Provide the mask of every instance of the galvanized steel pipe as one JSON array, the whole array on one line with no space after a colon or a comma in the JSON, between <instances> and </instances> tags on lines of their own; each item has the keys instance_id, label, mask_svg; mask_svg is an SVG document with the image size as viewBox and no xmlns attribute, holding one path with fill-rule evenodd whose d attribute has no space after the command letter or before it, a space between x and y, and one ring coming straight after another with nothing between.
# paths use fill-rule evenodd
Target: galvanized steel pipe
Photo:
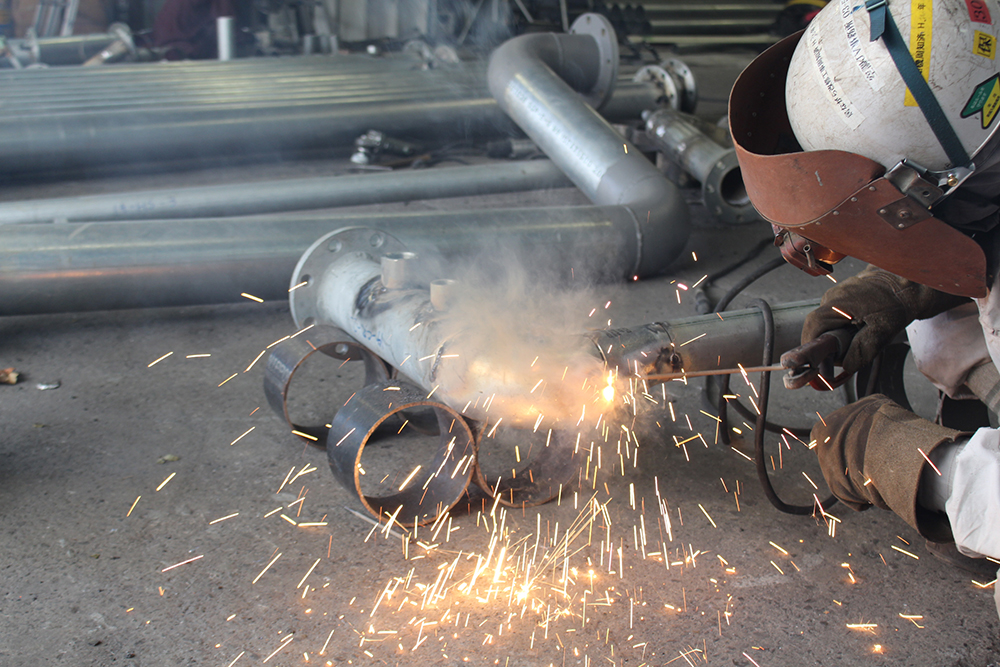
<instances>
[{"instance_id":1,"label":"galvanized steel pipe","mask_svg":"<svg viewBox=\"0 0 1000 667\"><path fill-rule=\"evenodd\" d=\"M340 207L402 201L491 194L573 186L563 173L548 160L530 160L469 166L297 179L186 188L19 201L0 203L0 225L54 222L130 220L229 216Z\"/></svg>"},{"instance_id":2,"label":"galvanized steel pipe","mask_svg":"<svg viewBox=\"0 0 1000 667\"><path fill-rule=\"evenodd\" d=\"M633 214L621 206L601 207L587 206L361 215L334 217L328 215L123 222L8 225L0 228L0 315L10 315L222 303L243 301L242 291L267 299L286 299L293 269L303 252L321 235L343 227L364 226L382 229L401 238L412 250L448 263L484 257L484 248L503 249L509 254L496 254L495 270L502 271L515 253L528 269L583 280L620 280L635 275L648 276L662 269L665 255L656 244L658 237L641 234ZM437 269L438 277L444 277L444 269Z\"/></svg>"},{"instance_id":3,"label":"galvanized steel pipe","mask_svg":"<svg viewBox=\"0 0 1000 667\"><path fill-rule=\"evenodd\" d=\"M511 39L499 47L491 57L488 75L490 89L501 107L593 202L604 205L621 205L633 215L643 237L654 237L653 246L661 249L662 256L642 259L656 262L662 268L681 253L689 235L688 210L681 194L635 147L630 145L574 91L583 91L594 103L601 101L617 77L607 69L617 66L616 38L609 22L599 14L585 14L574 22L573 28L578 34L528 34ZM649 274L651 267L643 266L639 272Z\"/></svg>"}]
</instances>

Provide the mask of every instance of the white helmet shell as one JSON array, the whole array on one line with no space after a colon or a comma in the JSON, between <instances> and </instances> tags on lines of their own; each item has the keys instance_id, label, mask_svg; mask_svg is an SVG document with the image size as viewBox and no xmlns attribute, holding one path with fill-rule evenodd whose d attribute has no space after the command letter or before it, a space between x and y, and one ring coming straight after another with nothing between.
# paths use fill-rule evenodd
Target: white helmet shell
<instances>
[{"instance_id":1,"label":"white helmet shell","mask_svg":"<svg viewBox=\"0 0 1000 667\"><path fill-rule=\"evenodd\" d=\"M883 40L870 41L870 19L863 0L833 0L811 22L793 53L786 82L787 113L795 136L805 150L835 149L862 155L890 168L904 158L933 171L954 167L905 85ZM967 153L974 157L1000 124L1000 80L997 57L1000 11L997 0L892 0L887 6L911 54Z\"/></svg>"}]
</instances>

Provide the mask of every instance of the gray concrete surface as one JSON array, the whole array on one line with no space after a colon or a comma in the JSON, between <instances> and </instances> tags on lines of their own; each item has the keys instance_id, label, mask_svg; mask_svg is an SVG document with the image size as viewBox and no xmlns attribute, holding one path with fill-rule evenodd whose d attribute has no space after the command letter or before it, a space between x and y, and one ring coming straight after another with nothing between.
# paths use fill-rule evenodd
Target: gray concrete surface
<instances>
[{"instance_id":1,"label":"gray concrete surface","mask_svg":"<svg viewBox=\"0 0 1000 667\"><path fill-rule=\"evenodd\" d=\"M920 665L982 667L1000 662L1000 639L992 587L979 588L971 575L932 559L914 531L888 512L831 509L836 519L780 515L763 497L746 454L752 443L734 434L733 448L715 441L715 421L697 383L671 383L643 405L633 428L640 445L634 463L602 468L596 484L566 491L561 501L526 510L485 507L455 511L428 550L383 535L354 513L361 504L331 478L324 453L295 438L264 401L258 353L295 329L286 303L0 318L0 368L15 367L22 375L18 385L0 385L0 666L352 665L735 665L744 666ZM655 280L551 294L549 312L569 312L566 329L639 324L695 314L690 291L680 289L741 256L769 231L765 224L718 228L694 202L696 228L688 248L671 273ZM168 175L152 173L88 180L76 178L4 186L0 200L323 173L343 168L343 162L271 164ZM323 364L311 367L297 395L302 411L326 419L362 385L360 369ZM733 307L757 296L775 303L818 297L831 283L784 266L751 286ZM841 395L786 391L774 382L771 419L803 427L840 405ZM803 472L825 492L813 454L794 441L779 454L778 491L795 502L808 502L812 492ZM443 202L415 202L386 209L584 203L578 192L566 190ZM373 465L406 470L409 442L404 446L372 446ZM717 283L716 296L775 254L770 251ZM706 100L721 114L728 83L705 84ZM509 308L491 311L512 322L527 316L514 297ZM592 497L603 508L596 517L585 512ZM750 390L737 378L732 391L746 396ZM669 530L658 508L658 497L666 504ZM838 278L859 269L845 261Z\"/></svg>"}]
</instances>

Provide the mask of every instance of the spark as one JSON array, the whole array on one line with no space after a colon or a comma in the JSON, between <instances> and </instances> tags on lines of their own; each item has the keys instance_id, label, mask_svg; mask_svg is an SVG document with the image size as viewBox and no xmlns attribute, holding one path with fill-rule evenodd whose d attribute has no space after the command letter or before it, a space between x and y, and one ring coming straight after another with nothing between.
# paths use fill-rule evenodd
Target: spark
<instances>
[{"instance_id":1,"label":"spark","mask_svg":"<svg viewBox=\"0 0 1000 667\"><path fill-rule=\"evenodd\" d=\"M126 517L130 516L130 515L141 498L140 494L135 500L128 511L126 515Z\"/></svg>"},{"instance_id":2,"label":"spark","mask_svg":"<svg viewBox=\"0 0 1000 667\"><path fill-rule=\"evenodd\" d=\"M165 354L147 365L147 368L151 367L169 357L174 353L172 351Z\"/></svg>"},{"instance_id":3,"label":"spark","mask_svg":"<svg viewBox=\"0 0 1000 667\"><path fill-rule=\"evenodd\" d=\"M256 427L254 426L249 429L230 443L230 446L234 445L240 440L253 431Z\"/></svg>"},{"instance_id":4,"label":"spark","mask_svg":"<svg viewBox=\"0 0 1000 667\"><path fill-rule=\"evenodd\" d=\"M926 461L932 468L938 476L942 476L941 472L934 463L933 463L922 449L918 447L917 450Z\"/></svg>"},{"instance_id":5,"label":"spark","mask_svg":"<svg viewBox=\"0 0 1000 667\"><path fill-rule=\"evenodd\" d=\"M878 625L874 623L859 623L855 624L846 624L847 629L872 630L878 627Z\"/></svg>"},{"instance_id":6,"label":"spark","mask_svg":"<svg viewBox=\"0 0 1000 667\"><path fill-rule=\"evenodd\" d=\"M421 465L417 465L410 474L406 477L398 488L398 491L403 491L404 487L415 477L421 468Z\"/></svg>"},{"instance_id":7,"label":"spark","mask_svg":"<svg viewBox=\"0 0 1000 667\"><path fill-rule=\"evenodd\" d=\"M918 561L920 557L910 552L900 548L894 545L891 545L891 548L908 556Z\"/></svg>"},{"instance_id":8,"label":"spark","mask_svg":"<svg viewBox=\"0 0 1000 667\"><path fill-rule=\"evenodd\" d=\"M844 317L849 320L853 320L852 316L846 312L840 309L835 306L831 306L831 309L840 315Z\"/></svg>"},{"instance_id":9,"label":"spark","mask_svg":"<svg viewBox=\"0 0 1000 667\"><path fill-rule=\"evenodd\" d=\"M703 337L707 335L707 332L699 335L683 343L682 343L677 347L682 347Z\"/></svg>"},{"instance_id":10,"label":"spark","mask_svg":"<svg viewBox=\"0 0 1000 667\"><path fill-rule=\"evenodd\" d=\"M249 372L261 357L266 353L266 349L260 352L257 356L244 371L244 373Z\"/></svg>"},{"instance_id":11,"label":"spark","mask_svg":"<svg viewBox=\"0 0 1000 667\"><path fill-rule=\"evenodd\" d=\"M260 303L263 303L264 300L260 298L250 294L244 292L239 295L253 301Z\"/></svg>"},{"instance_id":12,"label":"spark","mask_svg":"<svg viewBox=\"0 0 1000 667\"><path fill-rule=\"evenodd\" d=\"M784 555L788 555L788 552L784 549L772 541L769 541L769 544L779 551Z\"/></svg>"},{"instance_id":13,"label":"spark","mask_svg":"<svg viewBox=\"0 0 1000 667\"><path fill-rule=\"evenodd\" d=\"M252 584L256 584L259 579L266 573L281 556L282 554L280 551L279 553L272 558L272 559L258 575L253 579Z\"/></svg>"},{"instance_id":14,"label":"spark","mask_svg":"<svg viewBox=\"0 0 1000 667\"><path fill-rule=\"evenodd\" d=\"M718 527L714 521L710 516L703 506L699 503L698 505L701 510L706 517L713 526L714 528L718 528Z\"/></svg>"},{"instance_id":15,"label":"spark","mask_svg":"<svg viewBox=\"0 0 1000 667\"><path fill-rule=\"evenodd\" d=\"M176 472L174 472L169 475L168 475L166 479L157 486L155 490L157 492L163 488L176 474Z\"/></svg>"},{"instance_id":16,"label":"spark","mask_svg":"<svg viewBox=\"0 0 1000 667\"><path fill-rule=\"evenodd\" d=\"M213 525L221 522L235 517L240 513L236 512L210 521L208 525Z\"/></svg>"},{"instance_id":17,"label":"spark","mask_svg":"<svg viewBox=\"0 0 1000 667\"><path fill-rule=\"evenodd\" d=\"M314 441L318 441L319 439L318 437L296 430L292 429L292 434Z\"/></svg>"},{"instance_id":18,"label":"spark","mask_svg":"<svg viewBox=\"0 0 1000 667\"><path fill-rule=\"evenodd\" d=\"M315 323L307 326L301 329L291 336L291 338L294 338L303 333L309 330L315 326L316 326Z\"/></svg>"},{"instance_id":19,"label":"spark","mask_svg":"<svg viewBox=\"0 0 1000 667\"><path fill-rule=\"evenodd\" d=\"M236 377L237 377L238 373L234 373L219 384L218 387L221 387L232 379Z\"/></svg>"},{"instance_id":20,"label":"spark","mask_svg":"<svg viewBox=\"0 0 1000 667\"><path fill-rule=\"evenodd\" d=\"M294 639L294 635L287 635L282 641L281 645L273 652L265 658L262 662L262 664L267 662L275 655L282 650Z\"/></svg>"},{"instance_id":21,"label":"spark","mask_svg":"<svg viewBox=\"0 0 1000 667\"><path fill-rule=\"evenodd\" d=\"M233 667L233 666L245 653L245 651L241 651L236 657L227 667Z\"/></svg>"},{"instance_id":22,"label":"spark","mask_svg":"<svg viewBox=\"0 0 1000 667\"><path fill-rule=\"evenodd\" d=\"M296 588L300 588L305 582L306 580L314 570L321 560L322 559L317 559L314 563L309 569L300 581Z\"/></svg>"},{"instance_id":23,"label":"spark","mask_svg":"<svg viewBox=\"0 0 1000 667\"><path fill-rule=\"evenodd\" d=\"M173 569L181 566L198 560L204 557L204 555L199 555L194 557L167 567L161 570L161 573L166 572Z\"/></svg>"},{"instance_id":24,"label":"spark","mask_svg":"<svg viewBox=\"0 0 1000 667\"><path fill-rule=\"evenodd\" d=\"M303 281L289 288L288 291L290 293L295 290L305 286L309 284L308 281Z\"/></svg>"},{"instance_id":25,"label":"spark","mask_svg":"<svg viewBox=\"0 0 1000 667\"><path fill-rule=\"evenodd\" d=\"M201 353L199 354L190 354L185 356L186 359L205 358L213 356L209 353Z\"/></svg>"}]
</instances>

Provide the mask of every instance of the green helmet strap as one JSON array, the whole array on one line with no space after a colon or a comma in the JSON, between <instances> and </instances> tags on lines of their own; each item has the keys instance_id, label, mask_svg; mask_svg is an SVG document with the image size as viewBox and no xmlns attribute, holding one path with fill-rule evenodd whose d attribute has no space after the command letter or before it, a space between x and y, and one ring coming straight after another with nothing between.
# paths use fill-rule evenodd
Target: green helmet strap
<instances>
[{"instance_id":1,"label":"green helmet strap","mask_svg":"<svg viewBox=\"0 0 1000 667\"><path fill-rule=\"evenodd\" d=\"M910 54L888 7L887 0L866 0L865 5L870 17L870 41L876 41L881 38L889 53L900 75L916 101L921 111L954 167L971 167L971 159L958 137L933 93Z\"/></svg>"}]
</instances>

